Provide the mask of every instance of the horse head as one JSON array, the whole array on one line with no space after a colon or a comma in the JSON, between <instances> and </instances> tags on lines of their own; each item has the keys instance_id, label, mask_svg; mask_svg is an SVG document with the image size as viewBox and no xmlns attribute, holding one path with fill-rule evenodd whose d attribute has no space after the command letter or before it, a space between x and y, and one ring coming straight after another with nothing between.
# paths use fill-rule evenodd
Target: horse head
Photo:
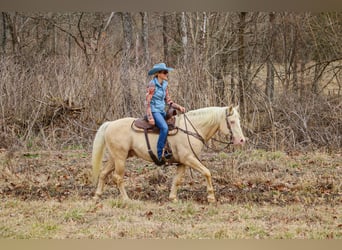
<instances>
[{"instance_id":1,"label":"horse head","mask_svg":"<svg viewBox=\"0 0 342 250\"><path fill-rule=\"evenodd\" d=\"M238 111L239 107L240 106L229 106L226 111L225 118L226 119L222 119L220 126L220 131L225 134L230 134L231 136L231 140L232 144L237 145L242 145L245 143L246 139L243 134L240 124L240 116Z\"/></svg>"}]
</instances>

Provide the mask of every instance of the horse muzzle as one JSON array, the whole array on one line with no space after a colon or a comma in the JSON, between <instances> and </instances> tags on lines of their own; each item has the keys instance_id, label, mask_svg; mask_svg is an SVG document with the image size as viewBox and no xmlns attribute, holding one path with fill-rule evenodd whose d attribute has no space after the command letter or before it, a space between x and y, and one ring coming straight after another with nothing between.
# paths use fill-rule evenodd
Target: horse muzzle
<instances>
[{"instance_id":1,"label":"horse muzzle","mask_svg":"<svg viewBox=\"0 0 342 250\"><path fill-rule=\"evenodd\" d=\"M246 138L244 137L233 137L232 140L232 144L235 145L244 145L246 141Z\"/></svg>"}]
</instances>

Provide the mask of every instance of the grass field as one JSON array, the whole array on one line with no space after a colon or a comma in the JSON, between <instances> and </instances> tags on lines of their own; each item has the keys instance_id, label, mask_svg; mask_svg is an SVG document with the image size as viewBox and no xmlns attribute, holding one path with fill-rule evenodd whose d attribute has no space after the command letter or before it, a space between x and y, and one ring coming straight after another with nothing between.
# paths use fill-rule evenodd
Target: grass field
<instances>
[{"instance_id":1,"label":"grass field","mask_svg":"<svg viewBox=\"0 0 342 250\"><path fill-rule=\"evenodd\" d=\"M342 188L341 184L342 164L341 154L310 153L286 154L282 152L268 152L260 150L250 150L221 153L206 152L200 157L211 170L218 203L213 205L207 204L204 179L198 173L187 171L186 178L179 192L180 203L173 204L167 201L173 175L175 171L175 166L158 167L150 163L136 159L131 159L127 161L126 183L128 194L133 200L129 202L120 201L119 193L112 180L108 179L102 200L96 203L92 199L95 189L91 182L90 152L83 150L15 152L2 150L0 154L0 238L21 239L111 238L118 239L281 239L342 239Z\"/></svg>"}]
</instances>

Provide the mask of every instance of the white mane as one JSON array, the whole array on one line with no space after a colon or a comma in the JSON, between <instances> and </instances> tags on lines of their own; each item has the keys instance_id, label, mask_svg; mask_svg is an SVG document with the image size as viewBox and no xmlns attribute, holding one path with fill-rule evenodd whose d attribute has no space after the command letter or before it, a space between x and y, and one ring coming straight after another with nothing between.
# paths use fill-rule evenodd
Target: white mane
<instances>
[{"instance_id":1,"label":"white mane","mask_svg":"<svg viewBox=\"0 0 342 250\"><path fill-rule=\"evenodd\" d=\"M222 120L225 116L226 107L207 107L205 108L204 108L187 112L186 114L191 121L202 127L203 126L216 124Z\"/></svg>"}]
</instances>

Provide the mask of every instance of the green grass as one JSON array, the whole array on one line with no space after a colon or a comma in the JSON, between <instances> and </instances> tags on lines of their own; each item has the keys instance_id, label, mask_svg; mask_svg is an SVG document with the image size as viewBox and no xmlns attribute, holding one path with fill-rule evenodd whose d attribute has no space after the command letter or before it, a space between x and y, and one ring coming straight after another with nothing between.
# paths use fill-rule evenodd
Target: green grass
<instances>
[{"instance_id":1,"label":"green grass","mask_svg":"<svg viewBox=\"0 0 342 250\"><path fill-rule=\"evenodd\" d=\"M65 221L69 221L84 222L85 218L84 217L85 212L81 209L77 208L74 208L68 211L64 214L64 219Z\"/></svg>"},{"instance_id":2,"label":"green grass","mask_svg":"<svg viewBox=\"0 0 342 250\"><path fill-rule=\"evenodd\" d=\"M33 223L30 229L27 234L28 238L37 238L35 239L44 238L49 238L53 237L54 234L57 233L58 229L58 225L54 222L44 222L42 223L38 222L34 222L36 223Z\"/></svg>"}]
</instances>

